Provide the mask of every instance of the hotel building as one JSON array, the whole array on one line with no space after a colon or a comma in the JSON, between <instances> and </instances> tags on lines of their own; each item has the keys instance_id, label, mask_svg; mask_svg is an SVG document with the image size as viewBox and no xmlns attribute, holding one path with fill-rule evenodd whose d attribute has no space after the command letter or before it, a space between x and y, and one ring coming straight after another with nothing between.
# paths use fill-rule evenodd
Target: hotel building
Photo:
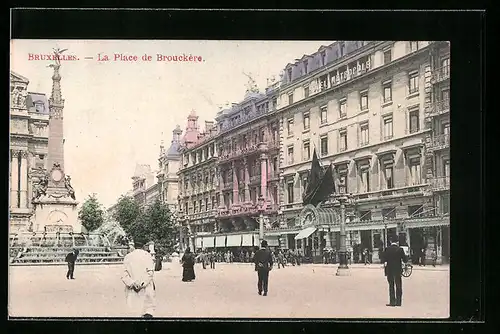
<instances>
[{"instance_id":1,"label":"hotel building","mask_svg":"<svg viewBox=\"0 0 500 334\"><path fill-rule=\"evenodd\" d=\"M402 245L406 244L416 252L420 249L437 250L438 262L447 261L449 219L444 208L448 199L446 190L449 167L445 159L449 133L449 122L444 121L445 108L449 100L449 60L446 43L402 41L340 42L321 48L314 54L305 56L285 68L275 120L280 123L280 200L281 220L287 221L287 227L277 231L266 231L267 235L278 235L286 240L287 248L298 248L311 257L321 256L324 248L339 248L339 225L329 208L303 208L302 198L314 148L323 166L334 165L337 190L352 194L347 231L347 244L355 259L361 250L367 248L373 252L373 260L377 261L378 251L389 238L398 237ZM302 228L308 226L308 233L293 237Z\"/></svg>"},{"instance_id":2,"label":"hotel building","mask_svg":"<svg viewBox=\"0 0 500 334\"><path fill-rule=\"evenodd\" d=\"M177 217L180 228L180 247L183 251L188 245L192 249L201 248L201 236L210 234L217 230L215 217L218 204L216 193L217 189L216 176L216 158L217 154L215 141L216 129L213 122L205 121L205 131L201 132L198 123L198 117L193 110L188 117L186 131L180 142L180 164L178 173L178 212ZM208 244L204 247L214 247Z\"/></svg>"}]
</instances>

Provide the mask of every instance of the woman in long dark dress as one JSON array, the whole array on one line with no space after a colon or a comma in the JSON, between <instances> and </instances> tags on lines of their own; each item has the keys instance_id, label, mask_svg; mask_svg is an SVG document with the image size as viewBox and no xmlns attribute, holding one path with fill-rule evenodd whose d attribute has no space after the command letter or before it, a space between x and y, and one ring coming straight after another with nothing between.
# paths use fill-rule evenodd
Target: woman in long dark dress
<instances>
[{"instance_id":1,"label":"woman in long dark dress","mask_svg":"<svg viewBox=\"0 0 500 334\"><path fill-rule=\"evenodd\" d=\"M195 279L194 265L195 263L195 257L193 253L192 254L189 247L188 247L185 252L181 260L181 261L183 268L183 274L182 281L185 282L189 282Z\"/></svg>"}]
</instances>

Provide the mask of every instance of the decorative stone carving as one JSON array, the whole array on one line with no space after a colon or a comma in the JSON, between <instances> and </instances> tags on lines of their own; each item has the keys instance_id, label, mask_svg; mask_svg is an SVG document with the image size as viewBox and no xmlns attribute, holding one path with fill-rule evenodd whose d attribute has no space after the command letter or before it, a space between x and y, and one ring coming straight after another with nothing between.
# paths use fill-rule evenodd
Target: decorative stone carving
<instances>
[{"instance_id":1,"label":"decorative stone carving","mask_svg":"<svg viewBox=\"0 0 500 334\"><path fill-rule=\"evenodd\" d=\"M46 173L45 175L38 180L38 182L33 183L33 195L32 199L33 201L39 199L42 195L46 195L46 191L48 186L49 181L48 176Z\"/></svg>"},{"instance_id":2,"label":"decorative stone carving","mask_svg":"<svg viewBox=\"0 0 500 334\"><path fill-rule=\"evenodd\" d=\"M74 200L76 199L75 196L75 192L72 186L71 185L71 177L68 175L66 175L65 180L65 186L68 191L69 196Z\"/></svg>"}]
</instances>

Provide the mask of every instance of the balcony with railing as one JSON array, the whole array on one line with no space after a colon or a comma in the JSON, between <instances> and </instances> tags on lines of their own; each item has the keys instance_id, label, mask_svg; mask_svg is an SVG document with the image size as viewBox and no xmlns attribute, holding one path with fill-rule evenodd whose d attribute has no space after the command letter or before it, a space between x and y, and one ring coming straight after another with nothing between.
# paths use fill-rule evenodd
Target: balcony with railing
<instances>
[{"instance_id":1,"label":"balcony with railing","mask_svg":"<svg viewBox=\"0 0 500 334\"><path fill-rule=\"evenodd\" d=\"M205 211L193 213L188 214L187 217L190 221L193 220L198 220L214 217L216 213L216 211L212 210L209 210Z\"/></svg>"},{"instance_id":2,"label":"balcony with railing","mask_svg":"<svg viewBox=\"0 0 500 334\"><path fill-rule=\"evenodd\" d=\"M438 191L449 190L450 186L450 180L449 176L440 176L442 177L437 177L430 179L430 186L433 191Z\"/></svg>"},{"instance_id":3,"label":"balcony with railing","mask_svg":"<svg viewBox=\"0 0 500 334\"><path fill-rule=\"evenodd\" d=\"M243 115L240 117L231 121L226 119L221 128L219 128L219 134L223 134L231 130L251 121L259 118L274 111L275 109L270 106L269 108L260 110L260 112L256 111L253 111L246 115Z\"/></svg>"},{"instance_id":4,"label":"balcony with railing","mask_svg":"<svg viewBox=\"0 0 500 334\"><path fill-rule=\"evenodd\" d=\"M431 83L436 83L441 82L450 78L450 66L448 65L437 68L432 71Z\"/></svg>"},{"instance_id":5,"label":"balcony with railing","mask_svg":"<svg viewBox=\"0 0 500 334\"><path fill-rule=\"evenodd\" d=\"M261 175L259 174L254 175L250 176L250 184L260 183L261 177Z\"/></svg>"},{"instance_id":6,"label":"balcony with railing","mask_svg":"<svg viewBox=\"0 0 500 334\"><path fill-rule=\"evenodd\" d=\"M449 148L450 144L450 135L448 134L440 134L442 135L438 135L434 136L430 142L430 144L427 148L434 151L436 150L440 150L444 149Z\"/></svg>"},{"instance_id":7,"label":"balcony with railing","mask_svg":"<svg viewBox=\"0 0 500 334\"><path fill-rule=\"evenodd\" d=\"M424 194L427 184L417 184L419 185L414 185L402 187L386 189L378 190L369 192L357 193L351 194L354 201L360 202L364 202L380 200L387 200L387 198L397 198L402 197L413 196L421 194Z\"/></svg>"},{"instance_id":8,"label":"balcony with railing","mask_svg":"<svg viewBox=\"0 0 500 334\"><path fill-rule=\"evenodd\" d=\"M238 148L229 152L223 152L219 158L219 162L222 163L237 159L257 153L261 152L263 147L259 144L265 143L267 150L279 149L279 143L274 141L270 141L268 142L261 142L257 144L250 144L244 147Z\"/></svg>"},{"instance_id":9,"label":"balcony with railing","mask_svg":"<svg viewBox=\"0 0 500 334\"><path fill-rule=\"evenodd\" d=\"M260 214L259 204L249 203L244 203L242 204L234 204L228 209L226 208L218 210L216 217L220 218L232 218L246 216L244 217L252 216L256 216ZM278 212L278 204L267 204L262 214L267 215Z\"/></svg>"},{"instance_id":10,"label":"balcony with railing","mask_svg":"<svg viewBox=\"0 0 500 334\"><path fill-rule=\"evenodd\" d=\"M428 115L432 117L432 116L436 116L447 113L450 111L450 103L449 99L445 99L443 100L435 101L430 103L426 110Z\"/></svg>"},{"instance_id":11,"label":"balcony with railing","mask_svg":"<svg viewBox=\"0 0 500 334\"><path fill-rule=\"evenodd\" d=\"M287 203L283 205L283 211L287 212L288 211L301 210L303 207L303 203L301 202L295 202L291 203Z\"/></svg>"}]
</instances>

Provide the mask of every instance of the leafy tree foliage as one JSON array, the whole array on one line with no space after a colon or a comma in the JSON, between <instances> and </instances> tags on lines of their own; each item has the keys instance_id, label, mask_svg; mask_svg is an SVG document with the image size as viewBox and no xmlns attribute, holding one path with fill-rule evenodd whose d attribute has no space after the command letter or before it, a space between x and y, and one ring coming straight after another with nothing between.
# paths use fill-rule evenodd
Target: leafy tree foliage
<instances>
[{"instance_id":1,"label":"leafy tree foliage","mask_svg":"<svg viewBox=\"0 0 500 334\"><path fill-rule=\"evenodd\" d=\"M84 227L89 231L94 231L100 227L104 222L104 211L102 206L99 202L97 198L96 194L92 194L86 199L81 208L78 214L78 216Z\"/></svg>"},{"instance_id":2,"label":"leafy tree foliage","mask_svg":"<svg viewBox=\"0 0 500 334\"><path fill-rule=\"evenodd\" d=\"M117 221L127 234L129 234L130 227L134 224L141 214L141 210L139 205L137 203L132 197L128 196L121 196L117 202L115 210L112 214L112 218Z\"/></svg>"},{"instance_id":3,"label":"leafy tree foliage","mask_svg":"<svg viewBox=\"0 0 500 334\"><path fill-rule=\"evenodd\" d=\"M142 210L137 203L130 197L124 196L120 198L113 216L114 219L119 222L129 238L137 240L142 240L146 242L154 242L156 252L160 255L164 255L173 251L175 243L176 230L173 221L173 216L167 205L157 200L151 205Z\"/></svg>"}]
</instances>

